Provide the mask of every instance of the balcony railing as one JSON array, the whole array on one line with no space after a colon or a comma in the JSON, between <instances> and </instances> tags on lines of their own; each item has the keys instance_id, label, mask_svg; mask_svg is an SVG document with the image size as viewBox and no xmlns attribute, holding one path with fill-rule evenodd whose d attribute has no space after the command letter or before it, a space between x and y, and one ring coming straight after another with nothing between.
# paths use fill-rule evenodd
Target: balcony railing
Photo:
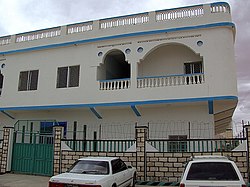
<instances>
[{"instance_id":1,"label":"balcony railing","mask_svg":"<svg viewBox=\"0 0 250 187\"><path fill-rule=\"evenodd\" d=\"M99 83L99 89L102 90L113 90L126 89L130 88L130 79L128 78L124 78L126 79L121 79L105 80L100 80Z\"/></svg>"},{"instance_id":2,"label":"balcony railing","mask_svg":"<svg viewBox=\"0 0 250 187\"><path fill-rule=\"evenodd\" d=\"M204 14L204 10L202 5L198 6L195 6L183 8L172 9L170 10L165 10L157 11L156 14L156 21L161 21L172 20L188 18L203 16Z\"/></svg>"},{"instance_id":3,"label":"balcony railing","mask_svg":"<svg viewBox=\"0 0 250 187\"><path fill-rule=\"evenodd\" d=\"M203 84L205 81L204 74L202 73L197 73L195 74L183 74L177 75L159 76L155 76L143 77L137 78L137 88L145 88L160 87L175 86L188 85L192 85ZM99 90L114 90L127 89L131 87L131 85L130 78L124 78L126 79L121 79L103 80L99 80Z\"/></svg>"},{"instance_id":4,"label":"balcony railing","mask_svg":"<svg viewBox=\"0 0 250 187\"><path fill-rule=\"evenodd\" d=\"M0 37L0 46L9 44L11 41L11 37L10 36L6 36L4 37Z\"/></svg>"},{"instance_id":5,"label":"balcony railing","mask_svg":"<svg viewBox=\"0 0 250 187\"><path fill-rule=\"evenodd\" d=\"M212 3L211 6L211 13L230 13L230 7L227 3L219 2L217 3Z\"/></svg>"},{"instance_id":6,"label":"balcony railing","mask_svg":"<svg viewBox=\"0 0 250 187\"><path fill-rule=\"evenodd\" d=\"M53 28L37 31L26 33L16 35L16 43L18 43L28 41L37 40L46 38L50 38L60 36L61 32L61 27L55 27L57 28Z\"/></svg>"},{"instance_id":7,"label":"balcony railing","mask_svg":"<svg viewBox=\"0 0 250 187\"><path fill-rule=\"evenodd\" d=\"M99 28L102 29L104 29L116 27L130 25L134 25L147 23L149 21L149 17L148 13L141 13L143 14L138 14L126 16L124 16L108 19L100 20L100 24Z\"/></svg>"},{"instance_id":8,"label":"balcony railing","mask_svg":"<svg viewBox=\"0 0 250 187\"><path fill-rule=\"evenodd\" d=\"M208 14L221 13L230 14L230 6L226 3L221 2L217 3L213 3L209 5L199 5L179 8L163 10L152 12L148 12L117 17L92 21L84 23L79 23L56 27L57 28L51 28L29 32L18 34L17 35L0 37L0 46L6 45L12 43L17 43L38 40L46 38L61 37L61 36L70 35L81 32L102 30L111 29L119 27L131 27L135 25L139 25L153 24L157 22L170 21L177 21L181 19L190 19L205 16L211 16ZM205 9L205 6L210 7L207 9ZM231 19L230 15L227 19ZM185 23L189 23L188 21Z\"/></svg>"},{"instance_id":9,"label":"balcony railing","mask_svg":"<svg viewBox=\"0 0 250 187\"><path fill-rule=\"evenodd\" d=\"M202 84L205 82L204 75L203 73L198 73L196 74L187 74L177 75L159 76L141 77L137 79L137 87L139 88L158 87L172 86L187 85Z\"/></svg>"},{"instance_id":10,"label":"balcony railing","mask_svg":"<svg viewBox=\"0 0 250 187\"><path fill-rule=\"evenodd\" d=\"M84 23L79 23L71 25L68 25L67 28L67 32L68 34L72 34L76 33L89 31L93 30L93 22L88 22Z\"/></svg>"}]
</instances>

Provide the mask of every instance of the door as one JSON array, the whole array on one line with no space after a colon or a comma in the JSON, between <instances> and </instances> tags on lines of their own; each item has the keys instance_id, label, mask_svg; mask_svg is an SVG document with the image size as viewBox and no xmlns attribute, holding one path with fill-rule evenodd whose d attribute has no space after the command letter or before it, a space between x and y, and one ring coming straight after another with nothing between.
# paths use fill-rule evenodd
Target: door
<instances>
[{"instance_id":1,"label":"door","mask_svg":"<svg viewBox=\"0 0 250 187\"><path fill-rule=\"evenodd\" d=\"M53 172L53 135L46 135L38 133L19 131L15 131L14 134L13 155L12 158L12 166L11 168L12 172L40 175L48 176L52 176Z\"/></svg>"}]
</instances>

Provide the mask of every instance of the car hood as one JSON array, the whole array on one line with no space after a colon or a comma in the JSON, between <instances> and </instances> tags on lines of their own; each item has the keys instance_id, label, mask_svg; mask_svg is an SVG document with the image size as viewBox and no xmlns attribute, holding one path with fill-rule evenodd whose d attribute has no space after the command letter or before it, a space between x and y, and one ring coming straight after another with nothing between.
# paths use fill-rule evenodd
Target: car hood
<instances>
[{"instance_id":1,"label":"car hood","mask_svg":"<svg viewBox=\"0 0 250 187\"><path fill-rule=\"evenodd\" d=\"M100 181L105 180L106 177L108 177L108 175L98 175L86 174L68 173L64 173L51 177L50 181L53 182L65 183L72 184L98 184Z\"/></svg>"}]
</instances>

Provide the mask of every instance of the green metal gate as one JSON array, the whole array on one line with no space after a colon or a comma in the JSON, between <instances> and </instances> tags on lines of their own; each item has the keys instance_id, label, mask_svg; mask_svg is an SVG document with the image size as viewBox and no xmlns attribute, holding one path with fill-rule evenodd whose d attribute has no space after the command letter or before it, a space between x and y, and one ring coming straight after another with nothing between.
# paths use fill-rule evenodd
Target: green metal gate
<instances>
[{"instance_id":1,"label":"green metal gate","mask_svg":"<svg viewBox=\"0 0 250 187\"><path fill-rule=\"evenodd\" d=\"M25 132L25 130L21 131L15 131L14 134L14 140L13 149L12 164L11 168L12 172L40 175L48 176L52 176L53 172L53 135L51 134L38 133L30 132Z\"/></svg>"}]
</instances>

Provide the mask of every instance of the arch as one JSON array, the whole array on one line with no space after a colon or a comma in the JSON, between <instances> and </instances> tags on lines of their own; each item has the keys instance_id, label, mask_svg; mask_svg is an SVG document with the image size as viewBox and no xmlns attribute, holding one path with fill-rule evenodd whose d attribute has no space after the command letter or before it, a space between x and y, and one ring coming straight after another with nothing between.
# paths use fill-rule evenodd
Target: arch
<instances>
[{"instance_id":1,"label":"arch","mask_svg":"<svg viewBox=\"0 0 250 187\"><path fill-rule=\"evenodd\" d=\"M114 49L115 50L111 50L104 55L103 60L99 67L98 68L97 76L98 80L106 80L119 79L130 78L130 65L126 60L125 54L120 50Z\"/></svg>"},{"instance_id":2,"label":"arch","mask_svg":"<svg viewBox=\"0 0 250 187\"><path fill-rule=\"evenodd\" d=\"M172 43L164 43L157 45L153 47L145 54L141 60L143 60L149 55L159 48L163 47L164 46L181 46L185 47L194 53L198 55L201 55L198 53L193 49L189 46L186 45L182 43L174 42L170 42Z\"/></svg>"},{"instance_id":3,"label":"arch","mask_svg":"<svg viewBox=\"0 0 250 187\"><path fill-rule=\"evenodd\" d=\"M183 44L177 43L166 43L168 44L164 44L158 45L154 47L149 51L145 54L143 58L138 65L138 77L155 76L177 75L195 73L200 72L198 73L203 73L203 58L193 50L189 47ZM192 71L190 71L190 68L198 68L196 72ZM194 65L191 64L194 63Z\"/></svg>"}]
</instances>

